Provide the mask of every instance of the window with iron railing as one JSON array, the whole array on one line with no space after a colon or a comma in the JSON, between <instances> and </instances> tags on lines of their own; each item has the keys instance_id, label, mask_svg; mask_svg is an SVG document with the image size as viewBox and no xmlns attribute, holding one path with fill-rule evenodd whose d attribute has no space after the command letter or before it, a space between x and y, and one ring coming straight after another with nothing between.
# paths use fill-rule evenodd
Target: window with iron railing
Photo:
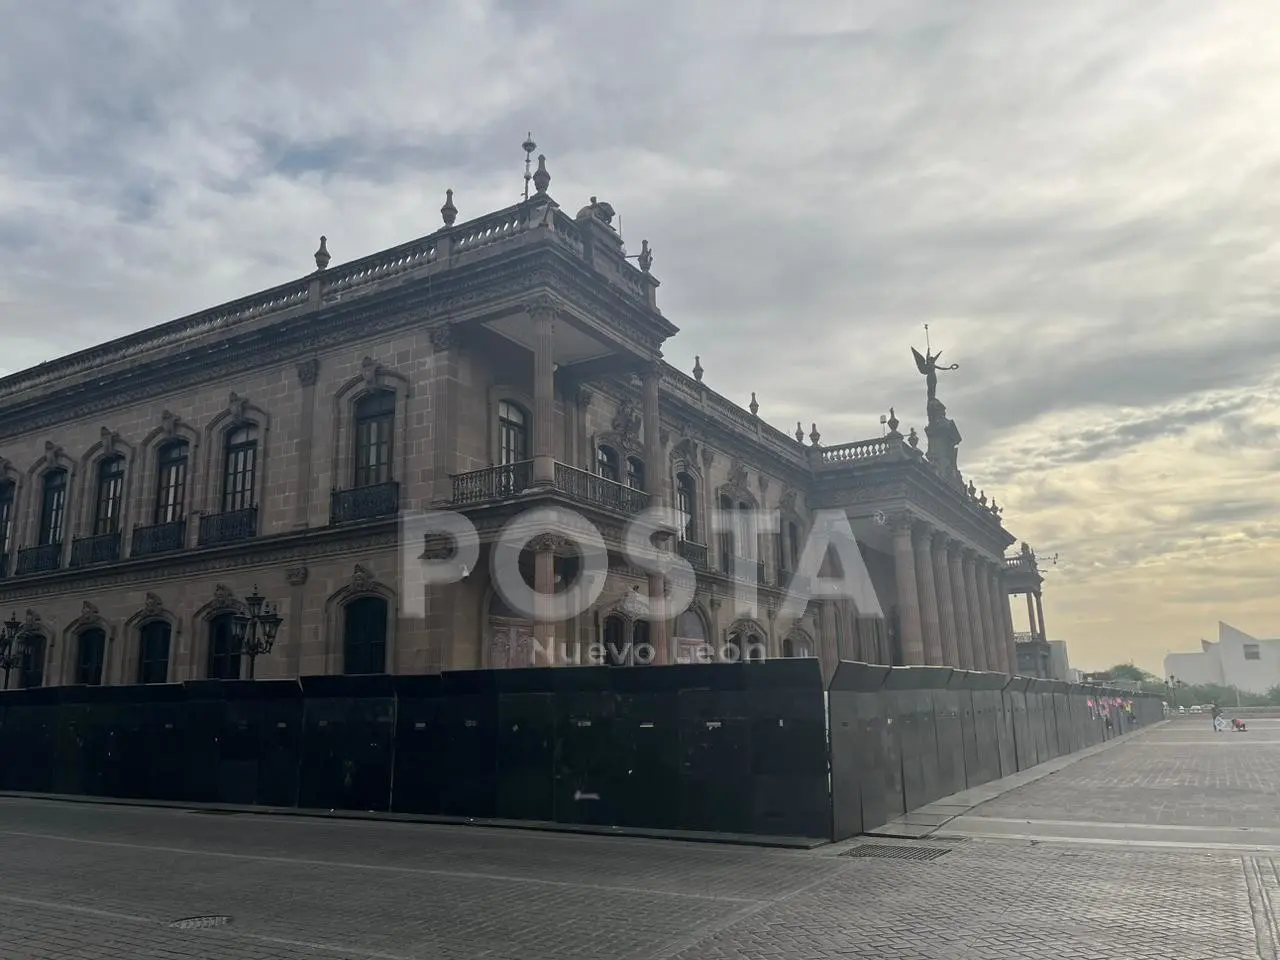
<instances>
[{"instance_id":1,"label":"window with iron railing","mask_svg":"<svg viewBox=\"0 0 1280 960\"><path fill-rule=\"evenodd\" d=\"M189 464L189 444L184 440L175 440L166 444L158 451L157 486L154 515L155 525L171 523L184 519L185 514L185 496Z\"/></svg>"},{"instance_id":2,"label":"window with iron railing","mask_svg":"<svg viewBox=\"0 0 1280 960\"><path fill-rule=\"evenodd\" d=\"M137 682L141 684L166 683L168 679L171 639L172 630L169 623L165 621L151 621L143 626L139 633L139 640Z\"/></svg>"},{"instance_id":3,"label":"window with iron railing","mask_svg":"<svg viewBox=\"0 0 1280 960\"><path fill-rule=\"evenodd\" d=\"M529 448L528 418L523 408L511 401L503 400L498 406L499 448L499 463L504 466L523 462L529 458Z\"/></svg>"},{"instance_id":4,"label":"window with iron railing","mask_svg":"<svg viewBox=\"0 0 1280 960\"><path fill-rule=\"evenodd\" d=\"M5 557L9 552L12 522L16 488L12 481L0 481L0 557ZM0 570L0 576L4 572Z\"/></svg>"},{"instance_id":5,"label":"window with iron railing","mask_svg":"<svg viewBox=\"0 0 1280 960\"><path fill-rule=\"evenodd\" d=\"M98 685L102 684L106 644L106 634L101 628L90 628L81 632L77 638L77 649L75 683L82 685Z\"/></svg>"},{"instance_id":6,"label":"window with iron railing","mask_svg":"<svg viewBox=\"0 0 1280 960\"><path fill-rule=\"evenodd\" d=\"M42 498L38 539L38 545L43 546L62 543L64 531L68 478L68 473L60 468L45 473L42 484Z\"/></svg>"},{"instance_id":7,"label":"window with iron railing","mask_svg":"<svg viewBox=\"0 0 1280 960\"><path fill-rule=\"evenodd\" d=\"M380 390L364 396L356 403L354 413L355 462L354 483L357 488L385 484L391 480L393 436L396 397L392 391Z\"/></svg>"},{"instance_id":8,"label":"window with iron railing","mask_svg":"<svg viewBox=\"0 0 1280 960\"><path fill-rule=\"evenodd\" d=\"M247 509L254 506L254 492L256 475L258 444L256 427L245 424L229 433L226 438L224 454L221 512L229 513Z\"/></svg>"},{"instance_id":9,"label":"window with iron railing","mask_svg":"<svg viewBox=\"0 0 1280 960\"><path fill-rule=\"evenodd\" d=\"M697 497L696 482L689 474L682 472L677 475L676 482L677 508L686 518L682 532L682 538L689 541L697 541Z\"/></svg>"},{"instance_id":10,"label":"window with iron railing","mask_svg":"<svg viewBox=\"0 0 1280 960\"><path fill-rule=\"evenodd\" d=\"M603 478L615 482L621 482L619 455L609 446L601 445L597 451L597 474Z\"/></svg>"}]
</instances>

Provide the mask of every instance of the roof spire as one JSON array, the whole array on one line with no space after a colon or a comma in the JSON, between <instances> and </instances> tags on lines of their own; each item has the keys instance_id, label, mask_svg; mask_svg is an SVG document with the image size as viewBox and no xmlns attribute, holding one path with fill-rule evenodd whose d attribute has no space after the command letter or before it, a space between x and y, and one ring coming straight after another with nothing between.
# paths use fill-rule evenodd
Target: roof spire
<instances>
[{"instance_id":1,"label":"roof spire","mask_svg":"<svg viewBox=\"0 0 1280 960\"><path fill-rule=\"evenodd\" d=\"M531 170L532 156L537 147L535 142L530 131L521 147L526 153L524 177L525 184L524 187L523 199L527 201L529 197L530 182L533 177Z\"/></svg>"}]
</instances>

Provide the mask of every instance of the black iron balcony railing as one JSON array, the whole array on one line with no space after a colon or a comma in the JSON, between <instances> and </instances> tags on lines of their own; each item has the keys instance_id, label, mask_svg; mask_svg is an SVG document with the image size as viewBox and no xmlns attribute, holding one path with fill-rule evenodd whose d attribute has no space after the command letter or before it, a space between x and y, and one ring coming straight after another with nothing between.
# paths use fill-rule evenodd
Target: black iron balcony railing
<instances>
[{"instance_id":1,"label":"black iron balcony railing","mask_svg":"<svg viewBox=\"0 0 1280 960\"><path fill-rule=\"evenodd\" d=\"M533 461L525 460L452 476L452 503L459 505L477 504L504 500L518 496L530 488L533 478Z\"/></svg>"},{"instance_id":2,"label":"black iron balcony railing","mask_svg":"<svg viewBox=\"0 0 1280 960\"><path fill-rule=\"evenodd\" d=\"M62 552L62 542L57 542L28 548L18 549L15 575L20 576L56 571L60 567Z\"/></svg>"},{"instance_id":3,"label":"black iron balcony railing","mask_svg":"<svg viewBox=\"0 0 1280 960\"><path fill-rule=\"evenodd\" d=\"M186 519L173 521L146 526L135 526L131 543L131 556L139 557L180 550L185 547L186 533Z\"/></svg>"},{"instance_id":4,"label":"black iron balcony railing","mask_svg":"<svg viewBox=\"0 0 1280 960\"><path fill-rule=\"evenodd\" d=\"M648 493L562 463L555 463L555 490L585 503L628 514L639 513L648 507L650 498Z\"/></svg>"},{"instance_id":5,"label":"black iron balcony railing","mask_svg":"<svg viewBox=\"0 0 1280 960\"><path fill-rule=\"evenodd\" d=\"M389 481L384 483L368 485L347 490L333 490L331 496L330 524L336 524L376 519L396 515L400 506L400 490L398 481Z\"/></svg>"},{"instance_id":6,"label":"black iron balcony railing","mask_svg":"<svg viewBox=\"0 0 1280 960\"><path fill-rule=\"evenodd\" d=\"M696 570L704 571L708 569L708 546L686 540L679 540L678 545L679 555L683 558Z\"/></svg>"},{"instance_id":7,"label":"black iron balcony railing","mask_svg":"<svg viewBox=\"0 0 1280 960\"><path fill-rule=\"evenodd\" d=\"M7 553L0 553L0 578L4 578L8 575L9 557Z\"/></svg>"},{"instance_id":8,"label":"black iron balcony railing","mask_svg":"<svg viewBox=\"0 0 1280 960\"><path fill-rule=\"evenodd\" d=\"M201 516L199 521L198 542L202 546L237 542L252 538L257 535L258 525L258 508L254 506L236 510Z\"/></svg>"},{"instance_id":9,"label":"black iron balcony railing","mask_svg":"<svg viewBox=\"0 0 1280 960\"><path fill-rule=\"evenodd\" d=\"M114 562L120 560L121 534L118 531L84 538L73 538L70 562L70 567L81 567L96 564Z\"/></svg>"}]
</instances>

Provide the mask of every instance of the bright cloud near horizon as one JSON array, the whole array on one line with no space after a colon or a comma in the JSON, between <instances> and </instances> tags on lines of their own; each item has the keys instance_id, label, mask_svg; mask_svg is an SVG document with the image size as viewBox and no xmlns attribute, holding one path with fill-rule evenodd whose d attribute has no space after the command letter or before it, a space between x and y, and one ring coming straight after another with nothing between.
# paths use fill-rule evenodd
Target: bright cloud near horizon
<instances>
[{"instance_id":1,"label":"bright cloud near horizon","mask_svg":"<svg viewBox=\"0 0 1280 960\"><path fill-rule=\"evenodd\" d=\"M170 0L0 2L0 348L1 375L305 274L322 232L337 264L436 230L447 187L465 220L516 201L523 186L521 141L531 129L552 174L551 194L572 214L594 194L616 206L627 242L651 241L663 312L682 329L665 352L686 370L700 354L709 384L744 405L755 390L766 419L785 430L816 421L827 444L880 435L879 418L892 405L905 426L924 426L924 392L908 348L923 345L923 326L959 369L940 378L939 392L962 431L961 469L1003 506L1010 531L1060 562L1047 568L1046 617L1050 637L1068 640L1074 665L1095 669L1130 659L1159 674L1167 650L1195 650L1221 619L1258 636L1280 635L1280 491L1280 326L1274 318L1280 263L1279 7L1254 0L963 4L939 0L599 3L594 0L471 0L437 4Z\"/></svg>"}]
</instances>

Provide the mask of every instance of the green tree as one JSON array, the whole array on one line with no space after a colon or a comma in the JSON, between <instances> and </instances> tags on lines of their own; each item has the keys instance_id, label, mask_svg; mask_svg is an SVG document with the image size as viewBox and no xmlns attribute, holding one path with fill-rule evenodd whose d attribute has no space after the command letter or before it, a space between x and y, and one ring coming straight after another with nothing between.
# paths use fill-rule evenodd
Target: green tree
<instances>
[{"instance_id":1,"label":"green tree","mask_svg":"<svg viewBox=\"0 0 1280 960\"><path fill-rule=\"evenodd\" d=\"M1108 672L1113 679L1137 682L1145 684L1156 684L1161 683L1161 679L1155 675L1141 669L1131 662L1112 666Z\"/></svg>"}]
</instances>

